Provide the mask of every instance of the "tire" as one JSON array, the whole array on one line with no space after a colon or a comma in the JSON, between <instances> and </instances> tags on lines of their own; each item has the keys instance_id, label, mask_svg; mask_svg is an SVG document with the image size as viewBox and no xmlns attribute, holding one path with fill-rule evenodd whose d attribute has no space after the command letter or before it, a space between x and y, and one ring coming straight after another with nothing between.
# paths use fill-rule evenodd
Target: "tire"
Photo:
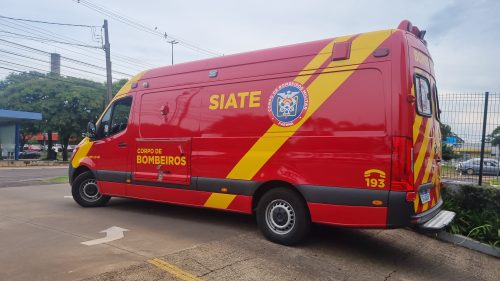
<instances>
[{"instance_id":1,"label":"tire","mask_svg":"<svg viewBox=\"0 0 500 281\"><path fill-rule=\"evenodd\" d=\"M293 245L302 241L307 235L311 227L311 221L309 212L307 206L302 198L295 192L286 188L275 188L265 193L259 201L257 206L256 215L257 223L264 236L269 240L273 242L285 245Z\"/></svg>"},{"instance_id":2,"label":"tire","mask_svg":"<svg viewBox=\"0 0 500 281\"><path fill-rule=\"evenodd\" d=\"M109 196L101 195L99 192L99 188L96 180L94 176L91 171L86 171L76 177L72 184L72 194L73 198L80 206L85 207L97 207L105 205L109 201L111 197Z\"/></svg>"},{"instance_id":3,"label":"tire","mask_svg":"<svg viewBox=\"0 0 500 281\"><path fill-rule=\"evenodd\" d=\"M474 170L470 168L466 170L466 174L469 175L474 175Z\"/></svg>"}]
</instances>

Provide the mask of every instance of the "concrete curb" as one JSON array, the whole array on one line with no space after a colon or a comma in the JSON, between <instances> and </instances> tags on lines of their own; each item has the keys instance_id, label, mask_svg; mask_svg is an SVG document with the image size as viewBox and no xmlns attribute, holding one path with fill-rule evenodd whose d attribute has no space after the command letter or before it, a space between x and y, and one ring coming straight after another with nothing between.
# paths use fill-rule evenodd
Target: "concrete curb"
<instances>
[{"instance_id":1,"label":"concrete curb","mask_svg":"<svg viewBox=\"0 0 500 281\"><path fill-rule=\"evenodd\" d=\"M500 258L500 251L496 248L490 245L483 243L477 241L467 237L461 235L453 234L444 231L440 231L436 236L436 239L444 241L473 250L489 255Z\"/></svg>"}]
</instances>

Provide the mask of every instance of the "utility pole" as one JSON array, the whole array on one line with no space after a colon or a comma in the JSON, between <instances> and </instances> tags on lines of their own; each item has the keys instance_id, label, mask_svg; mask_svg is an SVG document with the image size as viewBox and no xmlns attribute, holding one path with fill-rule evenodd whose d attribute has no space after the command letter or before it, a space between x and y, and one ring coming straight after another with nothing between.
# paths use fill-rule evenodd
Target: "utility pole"
<instances>
[{"instance_id":1,"label":"utility pole","mask_svg":"<svg viewBox=\"0 0 500 281\"><path fill-rule=\"evenodd\" d=\"M51 67L51 73L55 74L59 76L60 74L60 54L56 53L51 53L50 55L51 61L50 59Z\"/></svg>"},{"instance_id":2,"label":"utility pole","mask_svg":"<svg viewBox=\"0 0 500 281\"><path fill-rule=\"evenodd\" d=\"M105 104L107 105L111 100L113 95L112 92L112 73L111 68L110 51L110 47L108 31L108 24L107 20L104 20L104 24L103 26L105 39L103 48L104 48L106 60L106 65L107 87L107 94L105 98Z\"/></svg>"},{"instance_id":3,"label":"utility pole","mask_svg":"<svg viewBox=\"0 0 500 281\"><path fill-rule=\"evenodd\" d=\"M172 61L171 62L173 66L174 63L174 56L173 54L174 44L178 44L180 42L173 40L172 41L168 41L168 43L170 43L172 45L171 50Z\"/></svg>"}]
</instances>

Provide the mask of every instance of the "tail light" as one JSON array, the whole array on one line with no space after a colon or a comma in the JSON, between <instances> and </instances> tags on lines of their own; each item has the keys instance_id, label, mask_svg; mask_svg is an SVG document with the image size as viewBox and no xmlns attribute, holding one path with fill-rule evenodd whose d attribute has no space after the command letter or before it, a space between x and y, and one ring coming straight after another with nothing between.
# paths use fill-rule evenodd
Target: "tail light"
<instances>
[{"instance_id":1,"label":"tail light","mask_svg":"<svg viewBox=\"0 0 500 281\"><path fill-rule=\"evenodd\" d=\"M404 137L393 137L392 142L392 155L391 190L395 191L399 191L414 192L413 158L413 143L411 139Z\"/></svg>"}]
</instances>

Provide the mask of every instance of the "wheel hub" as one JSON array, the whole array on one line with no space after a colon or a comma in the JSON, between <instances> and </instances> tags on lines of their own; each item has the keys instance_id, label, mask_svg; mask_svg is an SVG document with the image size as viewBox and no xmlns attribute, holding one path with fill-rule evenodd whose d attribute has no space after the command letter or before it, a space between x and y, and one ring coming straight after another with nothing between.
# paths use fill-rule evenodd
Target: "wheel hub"
<instances>
[{"instance_id":1,"label":"wheel hub","mask_svg":"<svg viewBox=\"0 0 500 281\"><path fill-rule=\"evenodd\" d=\"M277 234L283 235L289 233L293 228L295 224L295 213L291 205L286 201L281 199L277 199L270 202L266 209L266 222L270 229Z\"/></svg>"},{"instance_id":2,"label":"wheel hub","mask_svg":"<svg viewBox=\"0 0 500 281\"><path fill-rule=\"evenodd\" d=\"M80 193L81 197L87 201L92 202L96 201L100 199L102 195L99 192L98 186L96 181L93 178L82 183L80 190Z\"/></svg>"}]
</instances>

